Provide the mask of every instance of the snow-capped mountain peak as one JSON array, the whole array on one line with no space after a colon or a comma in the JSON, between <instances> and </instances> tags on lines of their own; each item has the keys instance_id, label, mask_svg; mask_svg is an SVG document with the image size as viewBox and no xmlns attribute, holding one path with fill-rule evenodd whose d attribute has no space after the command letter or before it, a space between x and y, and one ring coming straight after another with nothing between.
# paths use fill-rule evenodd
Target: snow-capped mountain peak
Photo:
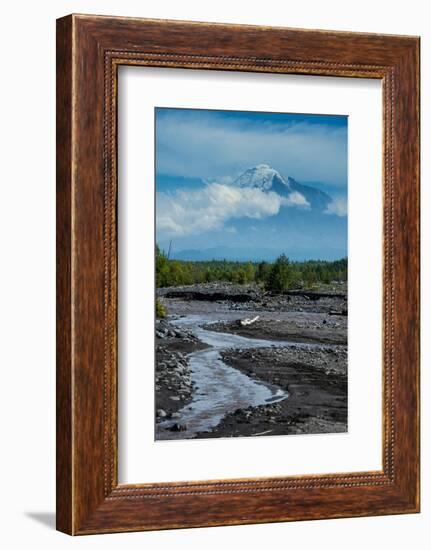
<instances>
[{"instance_id":1,"label":"snow-capped mountain peak","mask_svg":"<svg viewBox=\"0 0 431 550\"><path fill-rule=\"evenodd\" d=\"M273 190L280 193L284 190L285 192L290 190L289 182L284 179L278 171L265 164L259 164L259 165L249 168L235 180L235 184L241 187L245 187L258 188L266 191Z\"/></svg>"},{"instance_id":2,"label":"snow-capped mountain peak","mask_svg":"<svg viewBox=\"0 0 431 550\"><path fill-rule=\"evenodd\" d=\"M332 201L331 197L324 192L310 185L303 185L290 176L283 177L278 171L266 164L260 164L248 169L235 180L234 184L242 188L256 188L266 192L272 191L290 200L294 204L302 205L306 204L314 210L324 212ZM302 197L303 201L297 201Z\"/></svg>"}]
</instances>

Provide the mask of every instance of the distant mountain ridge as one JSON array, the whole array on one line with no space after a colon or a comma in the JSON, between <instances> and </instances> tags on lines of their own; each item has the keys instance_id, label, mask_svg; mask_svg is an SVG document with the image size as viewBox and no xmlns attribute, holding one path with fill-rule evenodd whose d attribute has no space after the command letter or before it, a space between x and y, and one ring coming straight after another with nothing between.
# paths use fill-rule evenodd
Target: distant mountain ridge
<instances>
[{"instance_id":1,"label":"distant mountain ridge","mask_svg":"<svg viewBox=\"0 0 431 550\"><path fill-rule=\"evenodd\" d=\"M286 250L279 249L264 248L256 247L248 248L224 247L220 246L206 249L189 249L178 251L174 251L171 255L171 259L186 261L207 261L216 260L239 261L273 261ZM326 260L331 261L339 259L345 256L345 250L341 248L340 249L334 248L332 251L323 253L321 250L312 249L308 249L301 252L297 251L287 251L290 260L297 261L303 261L312 258L316 260Z\"/></svg>"}]
</instances>

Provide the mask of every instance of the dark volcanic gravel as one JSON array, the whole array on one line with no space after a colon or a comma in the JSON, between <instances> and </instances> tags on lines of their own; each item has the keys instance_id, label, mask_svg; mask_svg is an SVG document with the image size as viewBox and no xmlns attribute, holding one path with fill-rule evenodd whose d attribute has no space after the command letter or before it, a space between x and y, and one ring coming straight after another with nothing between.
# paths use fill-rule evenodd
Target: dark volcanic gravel
<instances>
[{"instance_id":1,"label":"dark volcanic gravel","mask_svg":"<svg viewBox=\"0 0 431 550\"><path fill-rule=\"evenodd\" d=\"M167 308L171 319L184 315L200 316L207 321L205 328L215 332L233 333L240 336L268 341L268 347L223 351L222 358L225 363L255 379L281 388L289 393L288 399L275 403L241 409L229 414L210 432L200 433L196 437L235 437L240 436L333 433L347 431L347 302L345 285L321 288L316 292L302 292L277 295L266 293L255 285L240 285L212 283L164 289L158 289L157 294ZM156 427L161 420L177 418L177 411L192 400L194 391L187 354L207 347L189 331L165 320L156 324ZM271 345L270 341L297 343L297 346L279 347ZM251 325L242 326L240 321L259 315L259 319Z\"/></svg>"},{"instance_id":2,"label":"dark volcanic gravel","mask_svg":"<svg viewBox=\"0 0 431 550\"><path fill-rule=\"evenodd\" d=\"M190 285L179 287L170 287L157 290L158 296L173 302L178 301L183 304L189 302L199 302L204 309L206 303L216 303L223 306L232 311L246 311L251 310L261 312L271 312L277 315L281 312L287 312L338 313L347 316L347 296L345 283L335 283L323 286L318 290L293 290L278 294L266 292L256 284L240 284L215 282Z\"/></svg>"},{"instance_id":3,"label":"dark volcanic gravel","mask_svg":"<svg viewBox=\"0 0 431 550\"><path fill-rule=\"evenodd\" d=\"M306 433L310 434L343 432L347 432L347 353L345 348L323 349L260 348L225 352L222 357L226 363L254 378L277 385L289 392L289 397L279 403L239 409L233 413L226 416L212 432L199 434L198 437L230 437L260 435L280 435Z\"/></svg>"},{"instance_id":4,"label":"dark volcanic gravel","mask_svg":"<svg viewBox=\"0 0 431 550\"><path fill-rule=\"evenodd\" d=\"M279 320L268 320L260 319L250 325L242 326L238 321L234 321L227 323L223 322L206 325L208 329L219 332L228 332L250 338L274 340L275 341L286 341L296 343L313 343L347 345L347 330L340 330L340 323L333 323L329 324L324 317L321 323L315 323L311 326L298 327L298 324Z\"/></svg>"}]
</instances>

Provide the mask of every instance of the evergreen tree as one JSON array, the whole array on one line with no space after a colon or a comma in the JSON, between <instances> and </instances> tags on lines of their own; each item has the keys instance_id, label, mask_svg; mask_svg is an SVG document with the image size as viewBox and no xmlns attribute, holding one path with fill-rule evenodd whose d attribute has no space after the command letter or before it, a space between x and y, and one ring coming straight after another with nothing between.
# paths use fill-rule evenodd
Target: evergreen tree
<instances>
[{"instance_id":1,"label":"evergreen tree","mask_svg":"<svg viewBox=\"0 0 431 550\"><path fill-rule=\"evenodd\" d=\"M267 289L276 292L281 292L286 290L289 288L290 278L291 272L290 263L288 259L285 254L281 254L274 263L267 279L266 286Z\"/></svg>"}]
</instances>

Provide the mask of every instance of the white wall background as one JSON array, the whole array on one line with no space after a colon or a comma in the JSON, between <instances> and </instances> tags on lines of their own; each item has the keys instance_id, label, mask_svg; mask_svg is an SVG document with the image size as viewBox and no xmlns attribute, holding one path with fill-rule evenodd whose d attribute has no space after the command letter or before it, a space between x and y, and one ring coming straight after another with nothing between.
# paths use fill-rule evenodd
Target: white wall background
<instances>
[{"instance_id":1,"label":"white wall background","mask_svg":"<svg viewBox=\"0 0 431 550\"><path fill-rule=\"evenodd\" d=\"M393 0L350 2L339 0L289 2L270 0L253 5L250 0L206 2L195 0L163 0L143 2L136 0L63 0L36 2L13 1L3 4L0 37L2 44L2 84L0 90L1 171L0 230L1 269L0 300L0 355L2 378L0 400L1 435L0 538L4 548L30 547L60 549L72 546L82 548L182 548L193 549L242 546L252 549L272 544L291 547L345 549L385 546L393 549L428 548L425 538L431 521L430 440L430 338L423 338L422 357L423 417L423 436L422 515L309 522L71 538L54 531L55 369L55 74L55 19L71 12L196 20L421 35L422 42L422 151L431 150L431 126L429 98L431 94L431 34L427 2L419 0L401 1ZM422 323L424 336L431 330L431 291L427 283L431 278L431 210L430 167L427 156L423 154L422 179L423 304Z\"/></svg>"}]
</instances>

